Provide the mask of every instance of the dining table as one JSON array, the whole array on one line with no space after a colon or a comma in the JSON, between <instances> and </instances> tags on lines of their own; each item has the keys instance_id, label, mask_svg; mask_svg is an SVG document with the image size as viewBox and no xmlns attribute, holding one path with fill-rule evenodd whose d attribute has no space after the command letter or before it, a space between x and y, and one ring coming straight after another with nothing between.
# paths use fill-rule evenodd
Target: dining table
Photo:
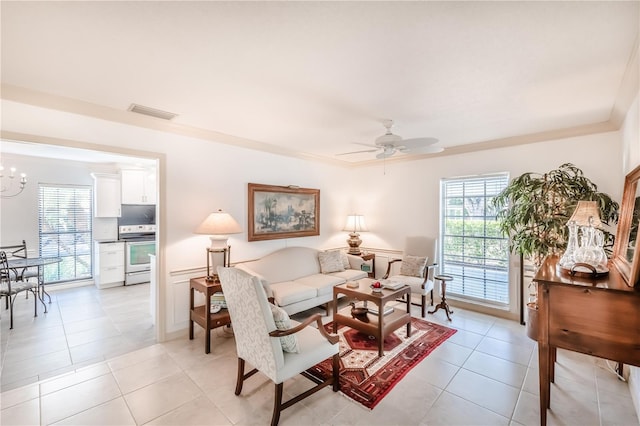
<instances>
[{"instance_id":1,"label":"dining table","mask_svg":"<svg viewBox=\"0 0 640 426\"><path fill-rule=\"evenodd\" d=\"M7 259L8 264L8 268L14 271L17 277L22 275L18 271L27 268L31 268L38 267L38 296L42 304L43 304L45 313L48 312L46 304L44 301L44 296L46 295L50 305L51 299L50 295L46 292L45 287L43 270L45 265L47 265L61 262L63 258L57 257L29 257L25 258L17 257L12 257Z\"/></svg>"}]
</instances>

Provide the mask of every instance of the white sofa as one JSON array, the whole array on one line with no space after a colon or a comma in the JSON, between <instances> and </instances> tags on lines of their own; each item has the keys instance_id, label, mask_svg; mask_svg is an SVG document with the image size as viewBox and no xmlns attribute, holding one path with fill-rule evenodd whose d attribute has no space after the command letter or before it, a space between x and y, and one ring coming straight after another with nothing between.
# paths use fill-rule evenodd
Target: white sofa
<instances>
[{"instance_id":1,"label":"white sofa","mask_svg":"<svg viewBox=\"0 0 640 426\"><path fill-rule=\"evenodd\" d=\"M349 267L341 271L328 273L322 273L319 258L320 250L306 247L288 247L271 253L257 260L249 261L236 264L236 267L260 278L268 297L273 298L275 304L282 307L290 315L333 301L333 287L349 280L357 280L368 276L367 272L360 270L363 260L359 257L342 253L348 261Z\"/></svg>"}]
</instances>

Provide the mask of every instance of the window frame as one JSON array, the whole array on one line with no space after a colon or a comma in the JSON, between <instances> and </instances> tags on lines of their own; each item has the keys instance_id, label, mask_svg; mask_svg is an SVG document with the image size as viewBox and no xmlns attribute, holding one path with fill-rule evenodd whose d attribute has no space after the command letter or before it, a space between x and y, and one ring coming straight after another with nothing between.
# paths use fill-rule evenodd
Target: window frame
<instances>
[{"instance_id":1,"label":"window frame","mask_svg":"<svg viewBox=\"0 0 640 426\"><path fill-rule=\"evenodd\" d=\"M514 301L510 281L511 270L510 265L509 238L497 232L497 225L492 226L493 232L488 232L488 226L495 217L495 211L490 211L492 198L509 184L509 172L507 172L445 178L440 180L440 251L439 255L440 273L453 276L454 280L447 282L447 296L473 303L480 303L502 309L509 309ZM482 214L478 215L476 210L467 215L466 199L482 197ZM481 241L482 257L472 257L463 250L471 243L478 243L477 239ZM456 256L455 252L447 250L453 238L458 238L462 244L457 254L459 262L451 262L451 256ZM461 218L461 233L452 234L447 225L452 219ZM481 235L471 233L472 223L469 218L482 219ZM467 185L478 187L479 183L482 187L482 195L469 195ZM460 195L454 196L451 185L460 184ZM495 253L503 253L500 257L487 257L488 246ZM460 208L456 208L449 201L456 198L461 198ZM487 191L487 185L493 185L492 190ZM458 215L452 213L458 211Z\"/></svg>"},{"instance_id":2,"label":"window frame","mask_svg":"<svg viewBox=\"0 0 640 426\"><path fill-rule=\"evenodd\" d=\"M38 229L39 251L41 257L61 257L61 262L43 266L43 279L45 284L53 284L93 279L93 189L91 185L58 184L40 183L38 187ZM61 206L71 196L73 206L66 205ZM61 194L60 191L74 193ZM57 207L50 205L58 203ZM53 222L57 223L51 226Z\"/></svg>"}]
</instances>

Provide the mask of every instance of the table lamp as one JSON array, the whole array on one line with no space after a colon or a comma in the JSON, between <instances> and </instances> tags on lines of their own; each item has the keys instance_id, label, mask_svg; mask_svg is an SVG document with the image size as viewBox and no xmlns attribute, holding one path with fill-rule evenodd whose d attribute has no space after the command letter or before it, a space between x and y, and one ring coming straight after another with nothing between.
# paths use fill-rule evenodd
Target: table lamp
<instances>
[{"instance_id":1,"label":"table lamp","mask_svg":"<svg viewBox=\"0 0 640 426\"><path fill-rule=\"evenodd\" d=\"M604 235L600 229L602 226L598 204L596 201L579 201L571 217L567 223L569 230L569 235L567 247L560 261L560 265L566 269L570 269L577 263L584 263L594 266L598 272L605 271L607 259L603 249Z\"/></svg>"},{"instance_id":2,"label":"table lamp","mask_svg":"<svg viewBox=\"0 0 640 426\"><path fill-rule=\"evenodd\" d=\"M207 248L207 281L219 281L216 271L216 264L221 262L215 262L216 258L215 253L222 253L222 261L221 266L228 266L229 262L229 253L228 238L229 234L241 233L242 229L236 220L229 214L220 209L212 213L199 225L195 231L198 234L206 234L210 235L211 246Z\"/></svg>"},{"instance_id":3,"label":"table lamp","mask_svg":"<svg viewBox=\"0 0 640 426\"><path fill-rule=\"evenodd\" d=\"M365 232L369 231L365 223L364 216L355 214L348 216L345 226L343 231L349 231L349 238L347 242L350 247L348 253L355 255L360 255L361 251L359 247L362 241L359 237L359 232Z\"/></svg>"}]
</instances>

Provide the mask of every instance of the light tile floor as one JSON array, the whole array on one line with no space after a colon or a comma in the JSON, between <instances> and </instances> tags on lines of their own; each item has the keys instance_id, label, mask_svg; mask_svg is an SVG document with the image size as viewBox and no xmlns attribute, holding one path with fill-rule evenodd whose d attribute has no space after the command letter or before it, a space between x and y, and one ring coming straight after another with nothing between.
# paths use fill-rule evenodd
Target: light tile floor
<instances>
[{"instance_id":1,"label":"light tile floor","mask_svg":"<svg viewBox=\"0 0 640 426\"><path fill-rule=\"evenodd\" d=\"M150 313L149 296L149 284L132 285L99 290L94 285L56 291L54 286L48 289L52 304L47 303L48 313L44 313L43 305L38 302L38 317L33 317L33 298L26 299L23 294L17 296L14 306L14 329L9 329L10 318L9 311L4 309L4 300L0 300L0 356L2 369L0 384L3 391L38 381L117 356L155 343L155 330Z\"/></svg>"},{"instance_id":2,"label":"light tile floor","mask_svg":"<svg viewBox=\"0 0 640 426\"><path fill-rule=\"evenodd\" d=\"M2 392L2 425L22 424L203 425L240 425L269 424L272 409L273 386L264 376L256 375L246 382L241 396L234 396L236 365L234 336L222 329L212 330L212 353L204 354L204 332L197 326L195 340L179 339L134 350L128 353L108 358L63 374ZM457 308L450 324L442 311L426 318L459 330L410 372L384 399L374 410L370 411L326 389L284 411L281 417L280 425L539 425L536 344L526 337L524 328L517 323ZM552 385L552 407L547 420L550 425L638 425L638 420L633 407L627 384L619 380L608 369L604 361L580 354L559 350L556 371L556 383ZM310 387L310 382L301 376L285 383L285 396Z\"/></svg>"}]
</instances>

